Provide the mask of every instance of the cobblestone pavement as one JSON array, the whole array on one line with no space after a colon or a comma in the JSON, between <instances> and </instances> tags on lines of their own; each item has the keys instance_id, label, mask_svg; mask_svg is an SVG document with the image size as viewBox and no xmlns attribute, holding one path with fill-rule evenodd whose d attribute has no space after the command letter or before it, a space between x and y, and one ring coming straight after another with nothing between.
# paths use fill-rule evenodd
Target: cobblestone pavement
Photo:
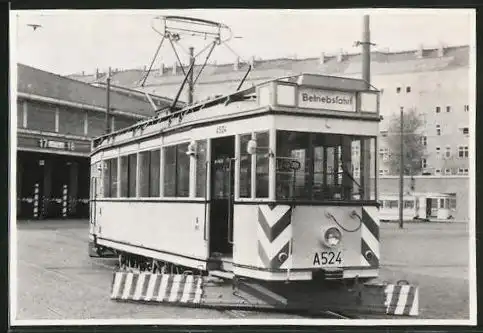
<instances>
[{"instance_id":1,"label":"cobblestone pavement","mask_svg":"<svg viewBox=\"0 0 483 333\"><path fill-rule=\"evenodd\" d=\"M109 287L111 285L113 266L116 260L92 258L87 257L87 221L19 221L17 229L17 280L18 284L17 311L17 319L225 319L234 318L257 319L271 318L284 319L302 318L294 315L262 313L243 311L220 311L205 309L182 308L164 305L155 305L113 302L109 298ZM381 279L392 281L404 279L421 286L420 305L422 318L456 319L465 319L469 317L468 262L468 233L466 224L450 225L445 224L425 225L408 224L405 229L400 230L393 223L381 227L382 249L382 262Z\"/></svg>"}]
</instances>

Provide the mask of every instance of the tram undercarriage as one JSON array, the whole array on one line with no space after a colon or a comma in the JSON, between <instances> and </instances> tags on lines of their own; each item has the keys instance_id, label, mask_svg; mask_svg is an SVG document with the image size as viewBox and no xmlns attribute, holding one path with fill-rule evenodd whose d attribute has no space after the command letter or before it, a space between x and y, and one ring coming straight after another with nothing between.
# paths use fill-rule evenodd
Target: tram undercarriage
<instances>
[{"instance_id":1,"label":"tram undercarriage","mask_svg":"<svg viewBox=\"0 0 483 333\"><path fill-rule=\"evenodd\" d=\"M334 318L343 319L376 316L417 316L419 309L419 289L401 280L397 284L371 283L369 279L360 278L337 280L328 280L323 272L315 272L311 281L265 281L235 276L227 272L198 270L146 257L105 248L91 248L92 256L118 258L111 289L111 299L117 301L169 304L179 306L210 308L225 310L263 311L285 313L295 313L314 318Z\"/></svg>"}]
</instances>

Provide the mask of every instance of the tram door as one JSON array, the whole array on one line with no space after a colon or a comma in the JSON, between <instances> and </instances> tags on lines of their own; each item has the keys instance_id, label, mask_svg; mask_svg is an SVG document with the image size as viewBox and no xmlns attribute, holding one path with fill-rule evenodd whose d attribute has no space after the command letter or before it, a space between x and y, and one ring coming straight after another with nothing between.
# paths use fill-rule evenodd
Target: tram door
<instances>
[{"instance_id":1,"label":"tram door","mask_svg":"<svg viewBox=\"0 0 483 333\"><path fill-rule=\"evenodd\" d=\"M231 257L233 250L233 222L234 178L235 136L212 139L211 158L211 192L209 245L210 247L210 253L212 256L216 253L225 257Z\"/></svg>"}]
</instances>

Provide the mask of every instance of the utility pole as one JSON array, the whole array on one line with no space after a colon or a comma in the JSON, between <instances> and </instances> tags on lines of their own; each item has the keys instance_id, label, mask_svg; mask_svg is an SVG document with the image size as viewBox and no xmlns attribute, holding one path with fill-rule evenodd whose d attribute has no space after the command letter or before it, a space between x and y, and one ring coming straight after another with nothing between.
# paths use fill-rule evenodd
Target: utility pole
<instances>
[{"instance_id":1,"label":"utility pole","mask_svg":"<svg viewBox=\"0 0 483 333\"><path fill-rule=\"evenodd\" d=\"M403 227L403 200L404 180L404 157L403 128L404 123L403 122L403 107L400 107L400 171L399 194L399 228L402 229Z\"/></svg>"},{"instance_id":2,"label":"utility pole","mask_svg":"<svg viewBox=\"0 0 483 333\"><path fill-rule=\"evenodd\" d=\"M363 71L362 75L364 80L365 80L367 85L367 89L370 89L370 80L371 78L370 73L371 53L370 46L371 48L370 33L370 19L369 15L364 15L363 29L362 52L363 59L362 60Z\"/></svg>"},{"instance_id":3,"label":"utility pole","mask_svg":"<svg viewBox=\"0 0 483 333\"><path fill-rule=\"evenodd\" d=\"M194 82L193 81L194 67L188 74L188 103L189 105L193 103ZM195 48L191 47L189 49L189 54L190 66L194 66L195 59L194 56L194 49Z\"/></svg>"},{"instance_id":4,"label":"utility pole","mask_svg":"<svg viewBox=\"0 0 483 333\"><path fill-rule=\"evenodd\" d=\"M110 89L111 71L111 67L109 67L108 72L107 79L106 100L106 116L105 120L106 124L106 134L110 133Z\"/></svg>"}]
</instances>

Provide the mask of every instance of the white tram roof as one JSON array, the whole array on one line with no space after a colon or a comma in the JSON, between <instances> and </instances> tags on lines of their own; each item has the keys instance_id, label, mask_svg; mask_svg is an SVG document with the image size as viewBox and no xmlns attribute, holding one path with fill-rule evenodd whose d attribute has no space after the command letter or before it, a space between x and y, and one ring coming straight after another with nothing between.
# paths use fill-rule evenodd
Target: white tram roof
<instances>
[{"instance_id":1,"label":"white tram roof","mask_svg":"<svg viewBox=\"0 0 483 333\"><path fill-rule=\"evenodd\" d=\"M359 79L308 73L302 73L296 75L280 77L266 81L242 90L236 91L230 94L220 95L196 102L181 109L175 109L170 112L168 108L158 110L159 114L148 119L139 122L131 126L97 137L93 139L93 148L91 155L96 153L97 147L115 137L126 133L135 131L139 129L143 130L148 127L162 123L171 123L172 120L177 118L181 119L187 115L222 104L227 105L234 102L245 101L255 101L257 97L257 87L266 86L272 82L278 82L295 86L302 86L308 88L345 92L380 92L372 84L368 90L366 81ZM164 110L165 114L161 114Z\"/></svg>"}]
</instances>

